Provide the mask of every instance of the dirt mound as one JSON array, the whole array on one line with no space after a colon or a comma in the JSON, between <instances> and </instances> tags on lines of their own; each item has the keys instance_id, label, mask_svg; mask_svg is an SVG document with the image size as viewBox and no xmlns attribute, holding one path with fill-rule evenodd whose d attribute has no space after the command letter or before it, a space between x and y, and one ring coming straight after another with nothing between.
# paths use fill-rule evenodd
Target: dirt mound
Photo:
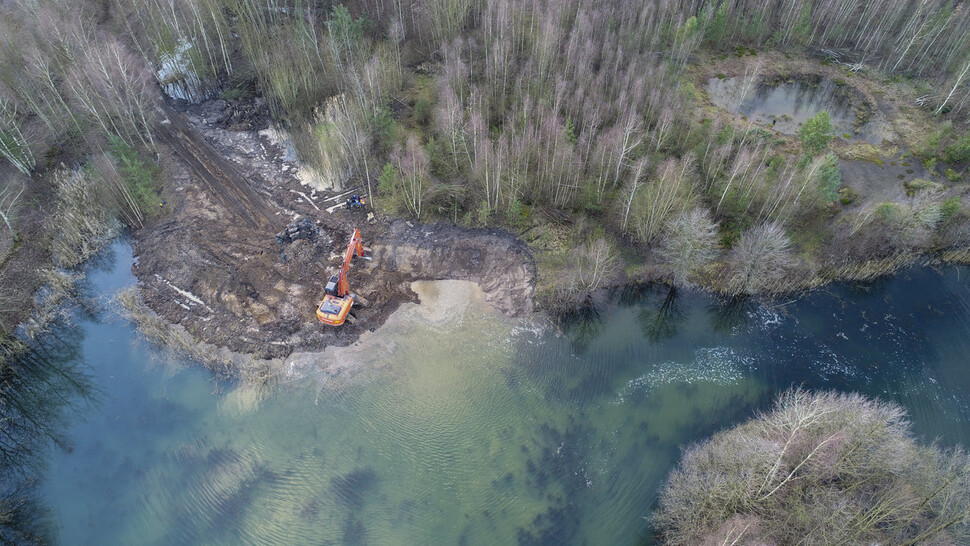
<instances>
[{"instance_id":1,"label":"dirt mound","mask_svg":"<svg viewBox=\"0 0 970 546\"><path fill-rule=\"evenodd\" d=\"M181 325L198 340L264 358L282 357L294 351L317 351L328 345L349 345L364 331L376 329L401 303L417 299L408 286L415 280L461 279L479 283L490 302L511 317L531 313L536 266L525 244L501 230L467 230L447 225L423 225L398 220L390 222L366 212L338 206L353 191L323 193L302 186L293 174L299 167L278 147L254 131L230 131L219 126L227 105L223 100L195 107L185 116L168 108L159 124L163 145L160 155L168 177L163 196L171 211L134 234L137 261L134 267L145 303L169 322ZM352 291L362 297L367 306L355 307L356 323L335 328L322 325L314 315L327 279L338 268L353 228L359 227L372 260L353 259L349 277Z\"/></svg>"}]
</instances>

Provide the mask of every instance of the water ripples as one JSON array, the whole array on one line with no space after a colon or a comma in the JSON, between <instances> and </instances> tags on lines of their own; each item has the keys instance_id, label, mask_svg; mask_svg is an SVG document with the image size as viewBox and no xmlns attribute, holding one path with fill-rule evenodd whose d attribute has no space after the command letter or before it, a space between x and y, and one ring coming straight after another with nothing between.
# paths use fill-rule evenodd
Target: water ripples
<instances>
[{"instance_id":1,"label":"water ripples","mask_svg":"<svg viewBox=\"0 0 970 546\"><path fill-rule=\"evenodd\" d=\"M970 387L964 355L970 352L970 301L965 284L945 275L942 286L921 274L862 293L840 288L782 305L760 305L749 300L722 305L711 297L687 293L670 302L662 290L642 301L618 305L564 330L561 336L543 324L505 321L473 300L456 306L457 291L423 289L429 309L409 308L355 348L303 358L288 384L272 396L262 397L239 388L216 397L201 370L142 377L111 397L139 398L149 416L136 447L125 435L133 432L109 420L76 433L73 465L88 468L94 482L111 482L103 488L63 496L71 509L91 511L88 527L65 528L65 536L80 542L250 544L310 543L445 544L514 544L522 539L559 544L623 544L648 534L646 516L681 447L744 419L789 385L861 391L904 403L922 435L967 443L970 428ZM116 532L100 521L111 505L101 498L117 488L131 515ZM356 372L328 367L334 357L364 370ZM913 286L936 286L930 298L912 292ZM122 471L104 461L126 461Z\"/></svg>"}]
</instances>

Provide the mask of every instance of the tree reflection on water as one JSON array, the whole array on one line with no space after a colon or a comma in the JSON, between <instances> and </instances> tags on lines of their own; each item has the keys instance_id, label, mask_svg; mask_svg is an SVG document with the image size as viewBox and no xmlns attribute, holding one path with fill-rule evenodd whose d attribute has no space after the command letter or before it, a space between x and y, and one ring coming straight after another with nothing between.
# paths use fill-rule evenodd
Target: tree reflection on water
<instances>
[{"instance_id":1,"label":"tree reflection on water","mask_svg":"<svg viewBox=\"0 0 970 546\"><path fill-rule=\"evenodd\" d=\"M676 335L679 325L686 316L677 304L678 289L671 285L659 305L648 305L640 311L637 318L641 329L646 337L652 342L656 342L672 338Z\"/></svg>"},{"instance_id":2,"label":"tree reflection on water","mask_svg":"<svg viewBox=\"0 0 970 546\"><path fill-rule=\"evenodd\" d=\"M90 399L93 389L88 378L79 368L78 347L81 330L76 328L60 328L45 335L42 343L23 341L7 331L0 331L0 544L32 544L49 542L48 510L39 499L36 483L44 464L47 447L52 444L63 449L69 449L62 432L72 413L83 408Z\"/></svg>"}]
</instances>

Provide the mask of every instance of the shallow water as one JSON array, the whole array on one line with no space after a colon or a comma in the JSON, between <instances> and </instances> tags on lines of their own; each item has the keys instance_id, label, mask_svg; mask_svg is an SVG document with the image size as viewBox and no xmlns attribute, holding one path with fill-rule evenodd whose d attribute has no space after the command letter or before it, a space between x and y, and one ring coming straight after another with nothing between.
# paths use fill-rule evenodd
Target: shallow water
<instances>
[{"instance_id":1,"label":"shallow water","mask_svg":"<svg viewBox=\"0 0 970 546\"><path fill-rule=\"evenodd\" d=\"M172 51L161 56L160 64L156 70L156 76L162 84L162 89L165 94L174 99L181 99L193 103L199 103L209 98L212 94L207 88L206 84L192 69L190 51L194 47L192 43L185 39L180 39Z\"/></svg>"},{"instance_id":2,"label":"shallow water","mask_svg":"<svg viewBox=\"0 0 970 546\"><path fill-rule=\"evenodd\" d=\"M707 92L710 99L715 105L733 113L745 116L748 120L787 135L795 135L803 123L823 110L828 111L835 136L851 140L860 140L876 144L889 137L879 114L866 106L861 96L846 85L841 86L830 80L825 79L815 82L792 80L774 84L767 84L756 79L749 78L713 78L708 81Z\"/></svg>"},{"instance_id":3,"label":"shallow water","mask_svg":"<svg viewBox=\"0 0 970 546\"><path fill-rule=\"evenodd\" d=\"M704 295L682 292L670 300L663 289L628 289L596 317L577 318L560 336L503 317L485 305L478 292L463 283L417 285L423 306L406 305L379 331L350 348L318 357L362 364L364 371L327 377L307 371L266 396L214 379L205 371L169 357L140 338L130 324L107 313L96 320L79 320L82 357L101 392L94 410L77 417L67 431L72 450L54 450L42 487L61 542L72 544L635 544L649 539L648 513L682 446L746 418L789 385L859 391L902 403L910 412L918 435L970 446L970 380L966 356L970 350L970 269L953 267L941 272L921 268L865 287L836 287L768 307L747 302L723 303ZM130 283L131 249L120 243L113 246L113 266L90 274L92 292L105 296Z\"/></svg>"}]
</instances>

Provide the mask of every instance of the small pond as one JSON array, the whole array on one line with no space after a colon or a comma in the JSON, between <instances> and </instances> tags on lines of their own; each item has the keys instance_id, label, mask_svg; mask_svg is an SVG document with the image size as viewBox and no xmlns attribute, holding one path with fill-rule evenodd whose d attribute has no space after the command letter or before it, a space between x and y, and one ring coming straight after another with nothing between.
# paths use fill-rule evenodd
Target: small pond
<instances>
[{"instance_id":1,"label":"small pond","mask_svg":"<svg viewBox=\"0 0 970 546\"><path fill-rule=\"evenodd\" d=\"M803 123L823 110L828 110L836 136L879 144L885 136L872 106L867 103L860 93L847 84L840 84L828 79L808 77L767 81L754 78L715 78L709 80L707 87L708 96L715 105L729 112L745 116L748 120L787 135L795 135Z\"/></svg>"}]
</instances>

